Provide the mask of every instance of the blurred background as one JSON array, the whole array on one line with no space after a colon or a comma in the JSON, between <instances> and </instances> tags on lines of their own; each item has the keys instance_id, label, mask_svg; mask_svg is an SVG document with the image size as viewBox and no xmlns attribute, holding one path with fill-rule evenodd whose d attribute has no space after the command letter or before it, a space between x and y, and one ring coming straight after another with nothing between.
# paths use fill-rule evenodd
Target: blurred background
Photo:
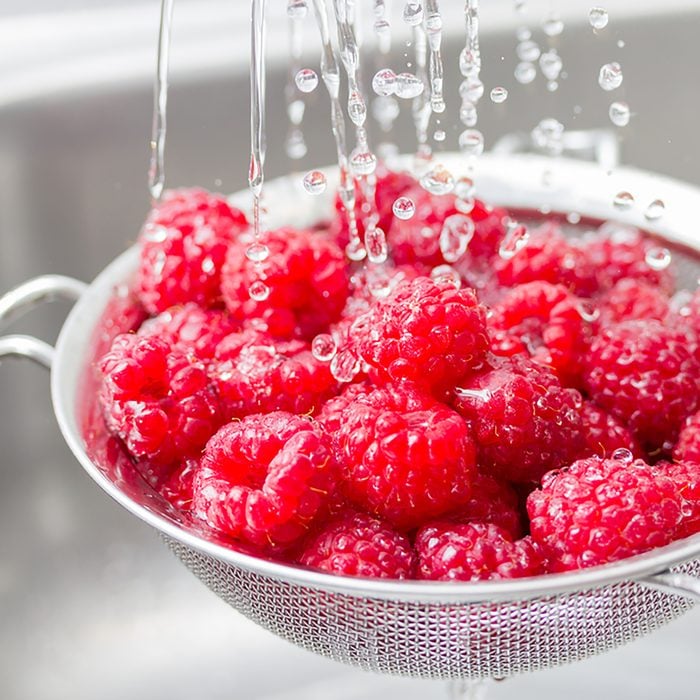
<instances>
[{"instance_id":1,"label":"blurred background","mask_svg":"<svg viewBox=\"0 0 700 700\"><path fill-rule=\"evenodd\" d=\"M0 693L6 700L159 698L180 699L275 698L443 698L441 684L373 676L329 662L297 649L257 628L214 597L169 554L152 531L115 505L85 476L61 440L51 409L46 374L25 362L5 362L0 367ZM0 291L42 272L62 273L88 280L134 240L149 203L146 183L159 0L0 0ZM619 137L622 162L700 184L700 83L700 8L691 0L650 4L620 0L602 1L611 19L606 29L594 33L587 19L592 1L492 0L482 3L482 77L487 90L479 105L479 125L490 148L505 134L530 131L543 117L555 117L569 129L609 129ZM249 149L248 104L248 2L176 0L175 7L166 174L168 186L196 185L227 192L244 187ZM585 698L594 697L697 699L700 610L695 610L651 637L597 659L496 684L492 698ZM332 162L334 152L324 88L307 95L303 129L309 151L303 159L291 162L283 149L288 120L283 106L289 42L284 0L269 0L267 177ZM445 16L445 139L435 150L456 148L459 131L458 54L464 43L463 0L442 0ZM526 26L542 50L556 48L564 63L557 91L549 92L541 73L527 86L515 81L517 28ZM392 66L398 73L409 59L400 15L404 0L393 0L390 17L396 30L391 56L376 59L371 28L365 32L364 77L366 85L379 67ZM36 311L12 329L54 339L68 307L58 304ZM623 65L624 83L615 93L603 92L597 82L599 66L613 60ZM409 108L405 106L391 137L406 152L416 148ZM318 43L310 13L304 24L304 66L318 70ZM629 126L616 129L608 118L608 106L615 99L627 100L633 113ZM541 26L554 12L564 23L562 33L549 38ZM505 104L492 104L487 95L497 85L510 90ZM370 0L356 0L366 16L372 13ZM372 143L385 139L375 128Z\"/></svg>"}]
</instances>

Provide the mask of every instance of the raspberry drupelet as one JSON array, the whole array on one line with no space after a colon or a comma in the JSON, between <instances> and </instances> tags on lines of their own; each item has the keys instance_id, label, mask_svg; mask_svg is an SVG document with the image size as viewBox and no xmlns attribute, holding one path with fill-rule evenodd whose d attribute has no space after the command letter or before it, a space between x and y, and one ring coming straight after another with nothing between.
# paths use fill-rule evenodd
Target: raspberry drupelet
<instances>
[{"instance_id":1,"label":"raspberry drupelet","mask_svg":"<svg viewBox=\"0 0 700 700\"><path fill-rule=\"evenodd\" d=\"M664 474L673 480L679 490L682 501L681 510L682 518L674 538L683 538L700 533L700 463L693 461L679 461L675 463L667 463L663 462L658 465Z\"/></svg>"},{"instance_id":2,"label":"raspberry drupelet","mask_svg":"<svg viewBox=\"0 0 700 700\"><path fill-rule=\"evenodd\" d=\"M627 427L612 415L601 409L592 402L585 400L582 405L581 412L585 437L587 446L588 456L596 456L602 458L611 457L617 449L626 449L635 457L643 457L643 452L639 444Z\"/></svg>"}]
</instances>

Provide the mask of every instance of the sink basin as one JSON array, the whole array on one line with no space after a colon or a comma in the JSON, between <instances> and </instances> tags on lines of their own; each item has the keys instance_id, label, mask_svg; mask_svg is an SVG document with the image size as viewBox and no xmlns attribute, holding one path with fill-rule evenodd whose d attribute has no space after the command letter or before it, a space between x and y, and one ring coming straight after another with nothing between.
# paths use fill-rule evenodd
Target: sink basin
<instances>
[{"instance_id":1,"label":"sink basin","mask_svg":"<svg viewBox=\"0 0 700 700\"><path fill-rule=\"evenodd\" d=\"M259 629L216 598L174 559L152 531L110 500L82 472L59 435L49 401L47 376L26 363L6 362L0 368L0 525L4 534L0 564L0 688L9 700L160 698L313 698L440 697L441 690L428 682L367 675L306 653ZM130 2L122 11L108 7L54 18L68 28L91 27L94 35L82 45L72 44L69 30L56 46L32 40L57 26L41 15L22 21L34 62L15 91L0 92L0 164L0 290L42 273L55 272L90 279L134 239L147 208L146 172L157 3ZM482 99L479 124L490 146L505 134L532 129L542 117L555 116L570 129L612 129L606 112L612 97L597 86L599 64L618 59L625 69L624 98L637 114L621 133L622 162L700 184L700 135L696 127L700 93L694 88L700 48L696 41L700 12L687 9L692 3L668 2L663 15L640 17L626 11L629 3L607 3L612 22L606 33L595 37L585 20L588 3L569 3L567 15L576 7L581 21L568 23L558 44L568 76L555 94L548 93L541 78L528 87L513 80L515 20L509 2L494 2L492 24L485 8L482 43L485 85L506 85L511 93L504 106ZM175 32L167 170L168 186L195 184L228 192L243 188L248 156L248 76L214 10L231 22L241 13L209 0L210 16L184 1ZM608 697L696 699L700 673L697 663L700 610L694 610L654 635L625 648L579 664L494 684L489 697L527 699ZM333 161L333 147L322 89L311 95L305 127L310 153L293 167L301 170ZM37 310L12 329L52 340L59 329L67 307L58 304ZM290 170L281 144L286 128L284 109L270 110L267 170L271 178ZM463 39L448 31L445 41L447 111L457 112L457 55ZM267 84L270 100L279 100L286 79L283 66L273 55ZM411 120L403 114L397 123L395 140L407 151L413 147ZM61 73L56 57L71 53L76 53L58 85L50 77ZM529 19L538 22L551 3L532 1ZM448 130L445 149L455 148L458 130ZM96 80L95 66L103 67L108 80ZM316 52L309 54L310 65L317 66ZM508 15L508 24L494 19Z\"/></svg>"}]
</instances>

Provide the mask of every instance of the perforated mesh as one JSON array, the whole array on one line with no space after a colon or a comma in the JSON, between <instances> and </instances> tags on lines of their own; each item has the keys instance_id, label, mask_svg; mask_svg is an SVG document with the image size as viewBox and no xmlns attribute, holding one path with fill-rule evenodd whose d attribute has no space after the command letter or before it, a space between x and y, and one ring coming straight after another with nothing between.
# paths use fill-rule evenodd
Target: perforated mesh
<instances>
[{"instance_id":1,"label":"perforated mesh","mask_svg":"<svg viewBox=\"0 0 700 700\"><path fill-rule=\"evenodd\" d=\"M373 671L423 678L499 678L576 661L617 647L660 627L688 610L692 604L682 597L666 594L628 581L594 590L517 602L466 604L429 604L351 596L280 581L240 569L193 550L176 541L168 540L169 546L182 561L211 590L246 617L296 645L335 660ZM679 571L699 575L700 560L680 566Z\"/></svg>"}]
</instances>

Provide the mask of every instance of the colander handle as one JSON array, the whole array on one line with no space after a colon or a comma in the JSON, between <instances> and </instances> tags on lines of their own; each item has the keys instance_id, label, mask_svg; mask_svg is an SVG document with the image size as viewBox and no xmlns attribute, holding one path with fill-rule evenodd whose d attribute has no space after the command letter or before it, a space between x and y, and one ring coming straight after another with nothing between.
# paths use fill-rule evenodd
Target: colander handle
<instances>
[{"instance_id":1,"label":"colander handle","mask_svg":"<svg viewBox=\"0 0 700 700\"><path fill-rule=\"evenodd\" d=\"M76 302L88 287L85 283L69 277L57 275L44 275L30 280L12 289L0 298L0 329L42 302L60 299ZM51 367L55 349L49 344L32 336L22 335L8 335L0 338L0 358L8 356L27 358L47 368Z\"/></svg>"},{"instance_id":2,"label":"colander handle","mask_svg":"<svg viewBox=\"0 0 700 700\"><path fill-rule=\"evenodd\" d=\"M700 578L687 574L675 572L668 570L659 573L651 575L639 580L641 584L664 592L682 596L700 604Z\"/></svg>"}]
</instances>

